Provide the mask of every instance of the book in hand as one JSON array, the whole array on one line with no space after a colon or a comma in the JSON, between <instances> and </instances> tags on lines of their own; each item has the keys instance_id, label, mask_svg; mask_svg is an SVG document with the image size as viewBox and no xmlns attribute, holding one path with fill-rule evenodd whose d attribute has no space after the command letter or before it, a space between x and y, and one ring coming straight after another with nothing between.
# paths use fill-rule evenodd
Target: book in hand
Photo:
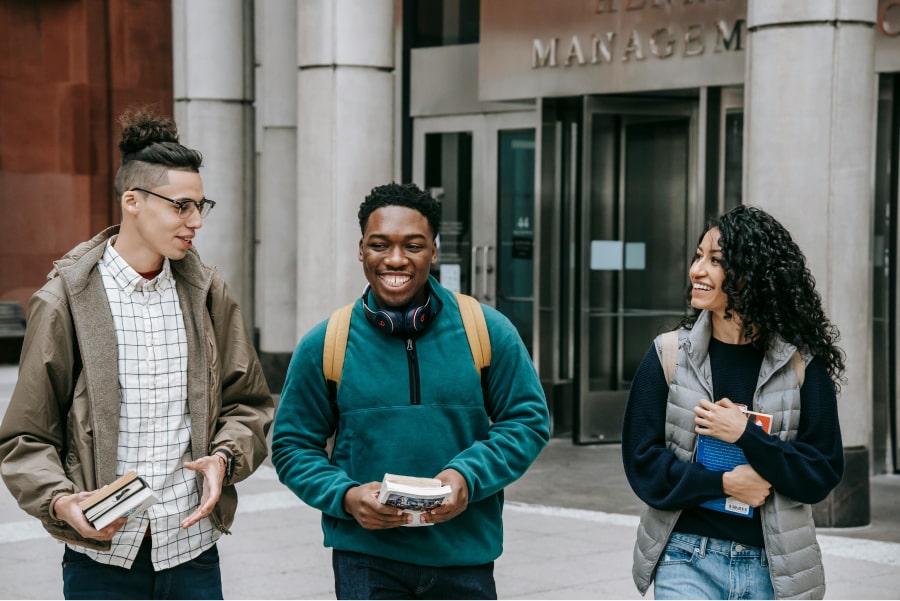
<instances>
[{"instance_id":1,"label":"book in hand","mask_svg":"<svg viewBox=\"0 0 900 601\"><path fill-rule=\"evenodd\" d=\"M439 479L415 477L390 474L385 474L378 498L379 502L400 509L413 515L413 521L405 526L420 526L433 524L421 522L419 518L421 513L429 511L441 505L452 492L452 488L443 484Z\"/></svg>"},{"instance_id":2,"label":"book in hand","mask_svg":"<svg viewBox=\"0 0 900 601\"><path fill-rule=\"evenodd\" d=\"M715 471L730 471L739 465L748 463L743 451L734 443L729 443L707 435L698 435L696 461L708 469ZM700 506L734 515L749 517L754 516L754 508L732 497L724 497L703 502ZM770 433L772 415L747 410L745 406L739 406L748 418L754 420L755 424L763 429L766 433Z\"/></svg>"},{"instance_id":3,"label":"book in hand","mask_svg":"<svg viewBox=\"0 0 900 601\"><path fill-rule=\"evenodd\" d=\"M158 501L154 491L147 484L135 471L130 471L107 486L100 489L79 504L86 518L95 529L99 530L118 519L146 509Z\"/></svg>"}]
</instances>

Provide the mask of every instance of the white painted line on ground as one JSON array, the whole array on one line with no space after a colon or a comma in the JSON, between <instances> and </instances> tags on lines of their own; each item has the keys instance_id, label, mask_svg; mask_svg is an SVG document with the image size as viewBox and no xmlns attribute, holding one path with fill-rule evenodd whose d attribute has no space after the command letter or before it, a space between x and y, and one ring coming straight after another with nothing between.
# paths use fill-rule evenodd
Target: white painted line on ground
<instances>
[{"instance_id":1,"label":"white painted line on ground","mask_svg":"<svg viewBox=\"0 0 900 601\"><path fill-rule=\"evenodd\" d=\"M291 508L307 509L310 511L317 511L304 503L295 495L290 491L286 489L283 491L277 491L262 493L258 493L239 495L237 513L255 513L270 510L277 510Z\"/></svg>"},{"instance_id":2,"label":"white painted line on ground","mask_svg":"<svg viewBox=\"0 0 900 601\"><path fill-rule=\"evenodd\" d=\"M900 566L900 543L887 542L826 535L816 535L822 552L826 555L870 562L890 566Z\"/></svg>"},{"instance_id":3,"label":"white painted line on ground","mask_svg":"<svg viewBox=\"0 0 900 601\"><path fill-rule=\"evenodd\" d=\"M278 475L273 467L264 464L258 467L256 471L250 476L250 479L255 480L273 481L278 482Z\"/></svg>"},{"instance_id":4,"label":"white painted line on ground","mask_svg":"<svg viewBox=\"0 0 900 601\"><path fill-rule=\"evenodd\" d=\"M318 512L304 503L290 491L286 489L282 491L239 495L238 513L243 514L257 513L272 510L290 509L301 510L318 513ZM51 539L50 535L45 531L37 519L31 519L12 522L0 523L0 545L42 539Z\"/></svg>"},{"instance_id":5,"label":"white painted line on ground","mask_svg":"<svg viewBox=\"0 0 900 601\"><path fill-rule=\"evenodd\" d=\"M0 524L0 544L5 544L14 543L45 538L50 538L49 534L45 531L40 522L36 519L31 520L12 522Z\"/></svg>"},{"instance_id":6,"label":"white painted line on ground","mask_svg":"<svg viewBox=\"0 0 900 601\"><path fill-rule=\"evenodd\" d=\"M541 515L551 517L560 517L617 526L621 526L637 528L639 521L638 516L608 513L597 511L586 510L511 502L507 501L504 505L504 510L535 515Z\"/></svg>"},{"instance_id":7,"label":"white painted line on ground","mask_svg":"<svg viewBox=\"0 0 900 601\"><path fill-rule=\"evenodd\" d=\"M823 554L831 556L857 560L891 566L900 566L900 543L887 542L819 534L817 538ZM607 513L595 511L507 502L504 507L510 511L535 515L567 518L615 526L637 527L639 520L637 516Z\"/></svg>"},{"instance_id":8,"label":"white painted line on ground","mask_svg":"<svg viewBox=\"0 0 900 601\"><path fill-rule=\"evenodd\" d=\"M889 566L900 566L900 543L887 542L819 534L818 539L822 552L826 555L869 562ZM614 526L637 528L638 516L568 508L511 502L505 502L505 510L514 513L537 515L554 518L563 518ZM273 510L291 509L319 513L304 503L291 492L286 490L239 495L238 513L249 514ZM0 544L6 544L50 538L36 519L0 523ZM263 478L268 475L264 469Z\"/></svg>"}]
</instances>

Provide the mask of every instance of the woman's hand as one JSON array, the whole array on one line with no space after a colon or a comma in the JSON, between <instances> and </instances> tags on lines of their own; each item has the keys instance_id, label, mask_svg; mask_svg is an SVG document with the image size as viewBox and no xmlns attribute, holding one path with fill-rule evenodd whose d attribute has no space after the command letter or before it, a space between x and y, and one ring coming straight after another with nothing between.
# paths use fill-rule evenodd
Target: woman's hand
<instances>
[{"instance_id":1,"label":"woman's hand","mask_svg":"<svg viewBox=\"0 0 900 601\"><path fill-rule=\"evenodd\" d=\"M758 507L764 503L771 491L771 484L763 478L748 464L737 465L733 471L723 473L723 489L726 495L737 499L754 507Z\"/></svg>"},{"instance_id":2,"label":"woman's hand","mask_svg":"<svg viewBox=\"0 0 900 601\"><path fill-rule=\"evenodd\" d=\"M726 442L733 443L737 441L746 429L748 422L747 418L740 408L728 399L724 397L715 404L706 399L701 399L693 411L695 415L695 432L699 434L708 435Z\"/></svg>"}]
</instances>

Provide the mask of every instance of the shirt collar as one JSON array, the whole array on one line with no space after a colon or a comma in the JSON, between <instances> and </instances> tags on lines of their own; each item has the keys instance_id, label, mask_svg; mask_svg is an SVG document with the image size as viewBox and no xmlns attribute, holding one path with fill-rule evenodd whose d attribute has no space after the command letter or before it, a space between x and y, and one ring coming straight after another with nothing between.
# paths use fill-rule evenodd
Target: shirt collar
<instances>
[{"instance_id":1,"label":"shirt collar","mask_svg":"<svg viewBox=\"0 0 900 601\"><path fill-rule=\"evenodd\" d=\"M164 257L162 271L152 280L148 280L135 271L116 250L113 245L117 236L113 236L107 241L105 250L101 261L106 267L116 283L125 294L130 296L137 290L144 291L165 290L174 284L169 259Z\"/></svg>"}]
</instances>

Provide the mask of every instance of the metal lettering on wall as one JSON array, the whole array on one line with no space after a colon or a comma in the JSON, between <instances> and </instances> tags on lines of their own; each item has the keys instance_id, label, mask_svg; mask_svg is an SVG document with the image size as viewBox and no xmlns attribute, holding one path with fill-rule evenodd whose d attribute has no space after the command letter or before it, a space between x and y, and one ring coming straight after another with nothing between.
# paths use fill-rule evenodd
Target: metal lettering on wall
<instances>
[{"instance_id":1,"label":"metal lettering on wall","mask_svg":"<svg viewBox=\"0 0 900 601\"><path fill-rule=\"evenodd\" d=\"M746 40L746 0L719 0L704 2L688 0L530 0L527 4L517 0L492 0L482 3L481 38L479 52L479 99L484 100L509 100L522 98L669 89L707 85L730 85L743 83Z\"/></svg>"}]
</instances>

